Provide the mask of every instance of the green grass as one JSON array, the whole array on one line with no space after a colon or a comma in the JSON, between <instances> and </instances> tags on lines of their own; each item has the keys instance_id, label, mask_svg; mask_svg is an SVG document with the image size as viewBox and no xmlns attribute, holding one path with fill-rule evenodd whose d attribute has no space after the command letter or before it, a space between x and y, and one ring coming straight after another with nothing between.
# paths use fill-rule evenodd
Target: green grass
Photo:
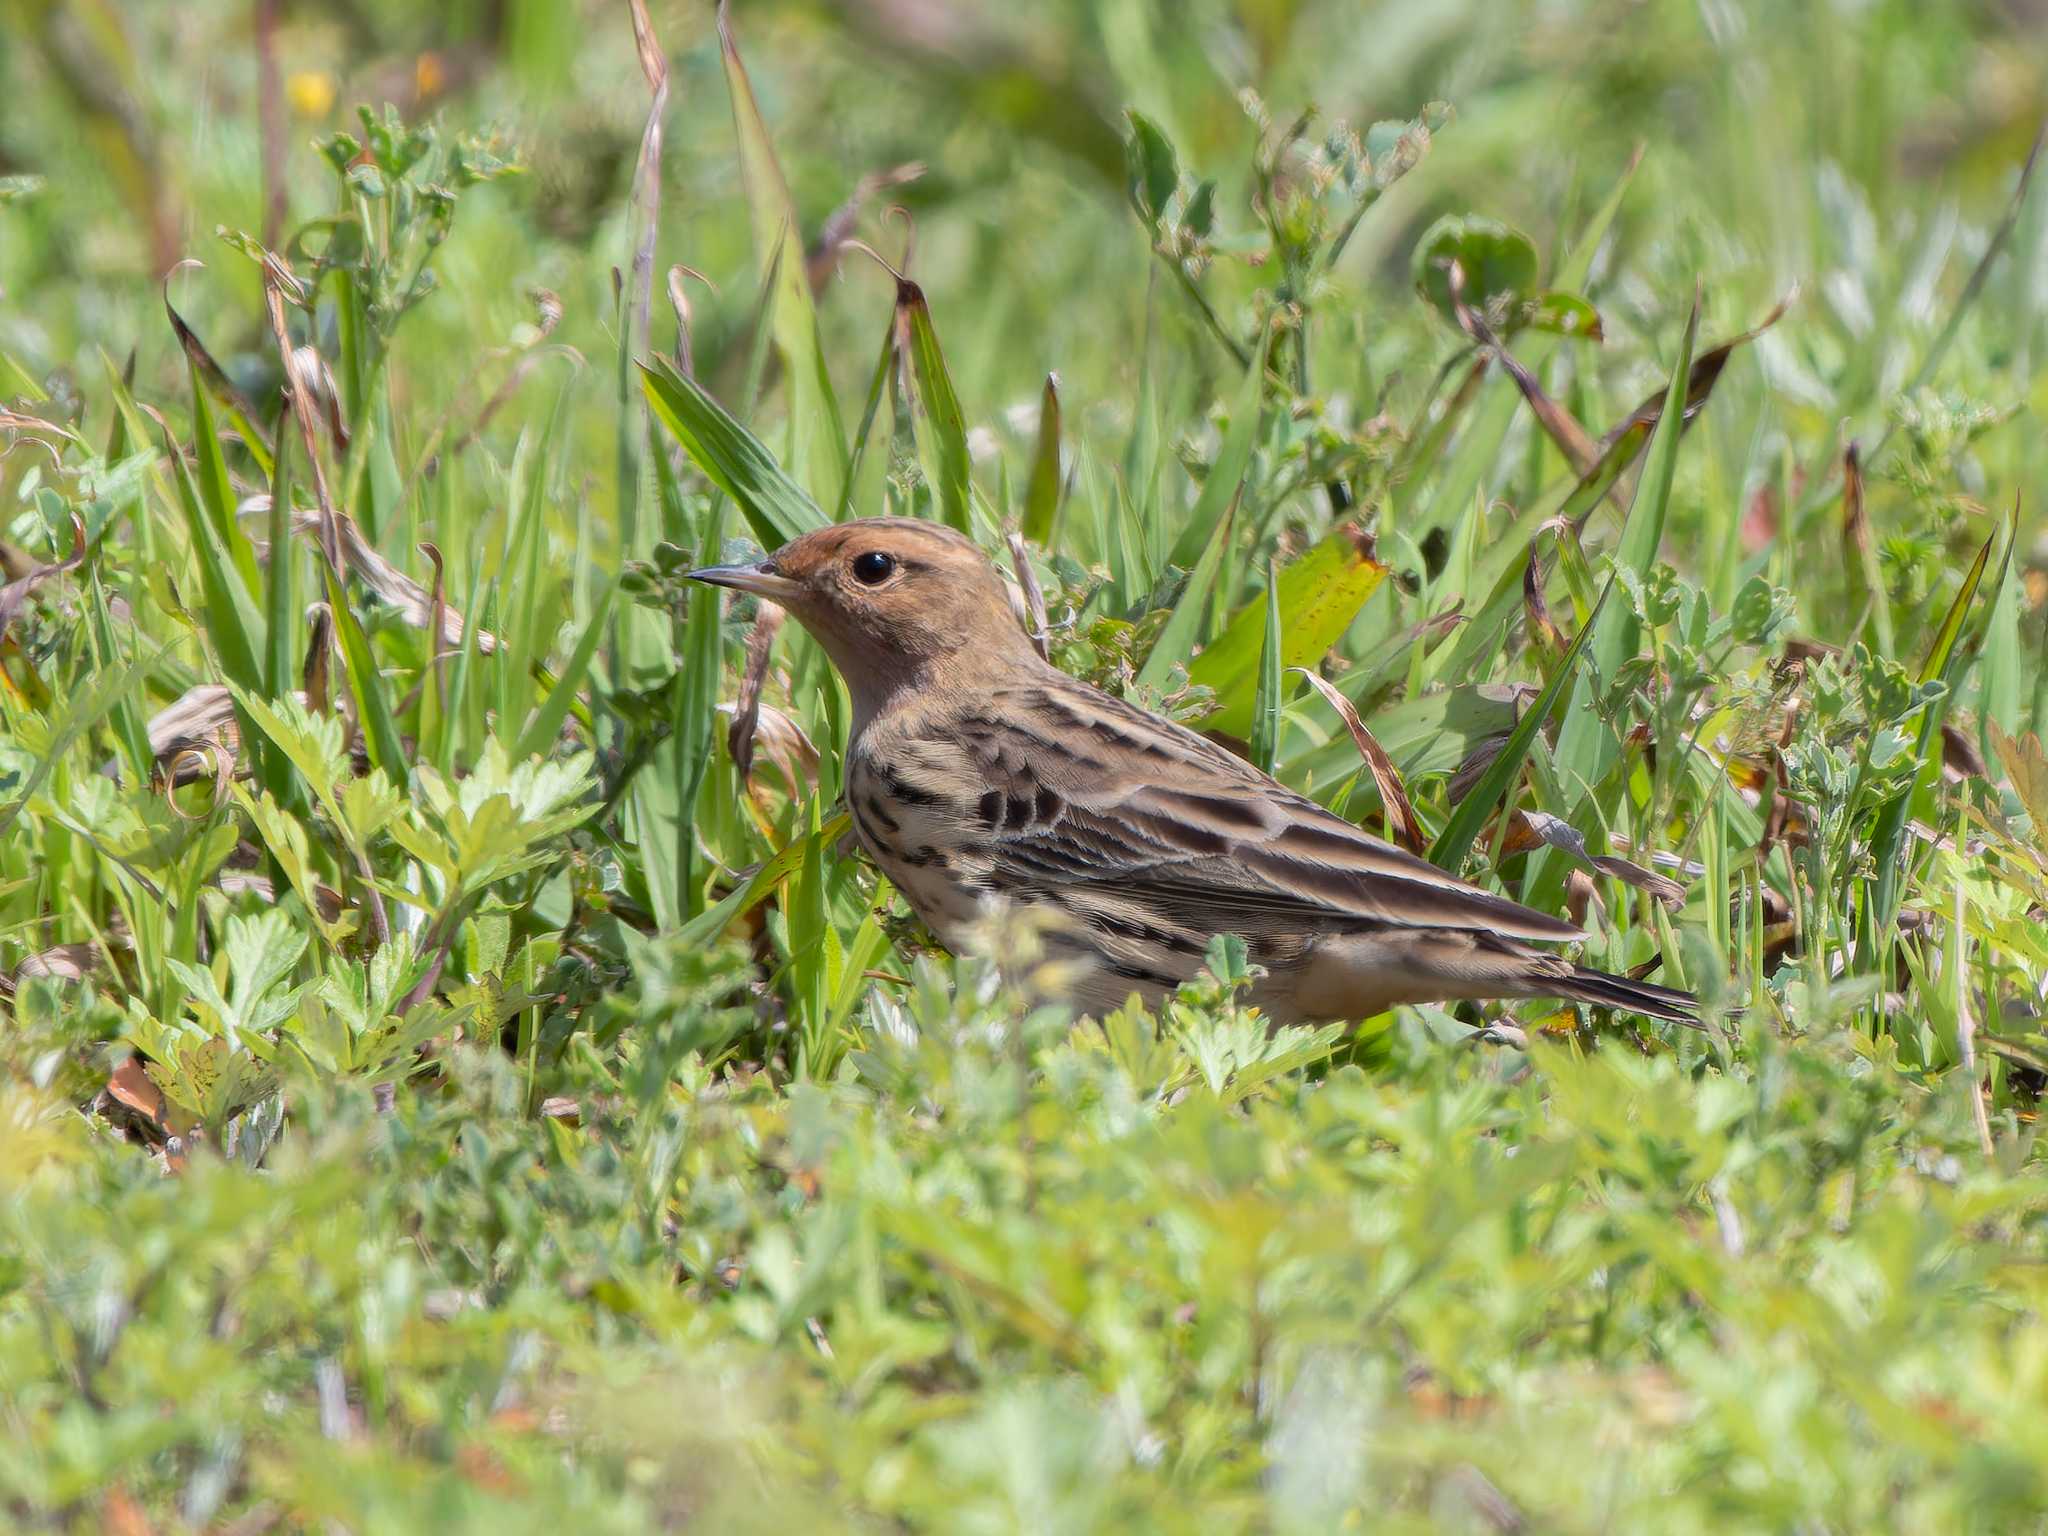
<instances>
[{"instance_id":1,"label":"green grass","mask_svg":"<svg viewBox=\"0 0 2048 1536\"><path fill-rule=\"evenodd\" d=\"M2021 1531L2048 1521L2048 1177L2033 1138L2048 1055L2048 591L2038 490L2048 193L2024 179L2048 54L1999 6L1229 4L948 8L955 34L883 6L651 7L644 60L626 6L289 7L274 36L283 126L270 190L248 9L11 4L0 174L0 257L0 1188L0 1509L8 1526L57 1530L956 1529ZM1407 1009L1351 1027L1273 1032L1237 1006L1241 948L1154 1016L1077 1021L1001 991L985 956L944 957L842 837L843 690L807 638L679 577L852 511L959 525L1040 593L1061 666L1227 738L1306 793L1484 883L1586 923L1588 962L1700 990L1705 1032L1564 1012ZM326 368L284 408L285 349Z\"/></svg>"}]
</instances>

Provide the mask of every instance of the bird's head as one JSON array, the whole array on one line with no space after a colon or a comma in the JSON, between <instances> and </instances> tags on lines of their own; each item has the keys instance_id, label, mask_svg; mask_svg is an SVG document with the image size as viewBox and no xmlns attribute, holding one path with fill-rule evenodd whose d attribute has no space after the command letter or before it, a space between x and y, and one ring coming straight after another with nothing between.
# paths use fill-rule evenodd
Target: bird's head
<instances>
[{"instance_id":1,"label":"bird's head","mask_svg":"<svg viewBox=\"0 0 2048 1536\"><path fill-rule=\"evenodd\" d=\"M1017 619L1006 584L986 556L966 537L942 525L913 519L873 518L834 525L802 535L755 564L704 568L690 573L692 579L759 595L787 609L825 648L857 699L876 699L902 683L940 671L957 681L1037 655Z\"/></svg>"}]
</instances>

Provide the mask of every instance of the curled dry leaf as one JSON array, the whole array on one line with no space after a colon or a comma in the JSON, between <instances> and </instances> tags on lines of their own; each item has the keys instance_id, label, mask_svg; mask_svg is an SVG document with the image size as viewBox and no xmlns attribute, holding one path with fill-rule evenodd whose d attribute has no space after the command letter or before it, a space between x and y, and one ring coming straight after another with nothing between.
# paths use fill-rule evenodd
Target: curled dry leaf
<instances>
[{"instance_id":1,"label":"curled dry leaf","mask_svg":"<svg viewBox=\"0 0 2048 1536\"><path fill-rule=\"evenodd\" d=\"M336 510L334 520L342 562L346 570L417 629L427 630L433 627L435 605L429 590L391 564L365 539L352 516ZM463 614L445 602L440 607L441 642L448 647L460 647L467 628ZM312 510L295 508L292 517L293 533L318 541L322 530L322 514ZM253 518L269 515L270 497L261 493L246 498L237 508L240 515ZM480 627L475 637L479 652L494 652L499 641Z\"/></svg>"},{"instance_id":2,"label":"curled dry leaf","mask_svg":"<svg viewBox=\"0 0 2048 1536\"><path fill-rule=\"evenodd\" d=\"M763 601L749 632L746 655L737 701L732 708L727 740L729 752L743 784L751 778L754 749L761 711L761 694L764 687L774 639L786 617L784 610L772 603Z\"/></svg>"},{"instance_id":3,"label":"curled dry leaf","mask_svg":"<svg viewBox=\"0 0 2048 1536\"><path fill-rule=\"evenodd\" d=\"M676 325L676 340L674 356L678 372L687 378L695 378L692 333L692 312L684 282L691 269L674 263L668 270L666 287Z\"/></svg>"},{"instance_id":4,"label":"curled dry leaf","mask_svg":"<svg viewBox=\"0 0 2048 1536\"><path fill-rule=\"evenodd\" d=\"M180 787L204 777L215 777L222 785L237 772L240 755L239 729L231 691L222 684L197 684L152 717L144 728L161 787ZM325 607L317 604L306 671L309 689L292 693L292 697L312 710L324 708L327 642L324 627ZM359 739L351 723L348 730L351 756L359 772L366 770ZM104 776L117 776L116 764L111 759L100 768Z\"/></svg>"},{"instance_id":5,"label":"curled dry leaf","mask_svg":"<svg viewBox=\"0 0 2048 1536\"><path fill-rule=\"evenodd\" d=\"M275 888L268 876L251 870L224 870L214 882L218 889L226 896L253 895L267 904L275 902ZM313 888L316 906L321 920L331 925L339 920L345 904L341 893L332 887L316 882Z\"/></svg>"},{"instance_id":6,"label":"curled dry leaf","mask_svg":"<svg viewBox=\"0 0 2048 1536\"><path fill-rule=\"evenodd\" d=\"M335 506L319 449L314 393L319 386L319 370L312 369L306 354L310 349L317 361L317 347L295 347L290 338L285 309L287 301L304 303L304 289L281 256L264 252L265 306L286 384L285 393L291 418L295 421L316 498L315 540L330 571L338 581L342 573L340 514Z\"/></svg>"},{"instance_id":7,"label":"curled dry leaf","mask_svg":"<svg viewBox=\"0 0 2048 1536\"><path fill-rule=\"evenodd\" d=\"M1012 531L1007 540L1016 577L1012 606L1021 608L1020 619L1041 657L1049 660L1049 622L1043 594L1029 561L1023 535Z\"/></svg>"},{"instance_id":8,"label":"curled dry leaf","mask_svg":"<svg viewBox=\"0 0 2048 1536\"><path fill-rule=\"evenodd\" d=\"M2039 735L2029 732L2015 739L1994 720L1987 723L1993 747L2032 823L2033 840L2044 859L2048 861L2048 756Z\"/></svg>"},{"instance_id":9,"label":"curled dry leaf","mask_svg":"<svg viewBox=\"0 0 2048 1536\"><path fill-rule=\"evenodd\" d=\"M99 970L100 960L99 951L91 943L67 943L27 956L15 970L5 989L11 992L25 981L41 978L70 982L85 980Z\"/></svg>"},{"instance_id":10,"label":"curled dry leaf","mask_svg":"<svg viewBox=\"0 0 2048 1536\"><path fill-rule=\"evenodd\" d=\"M1861 573L1872 552L1871 530L1865 504L1865 490L1859 443L1853 440L1846 447L1843 458L1843 534L1849 569Z\"/></svg>"},{"instance_id":11,"label":"curled dry leaf","mask_svg":"<svg viewBox=\"0 0 2048 1536\"><path fill-rule=\"evenodd\" d=\"M151 718L146 725L147 740L161 781L172 788L190 782L224 766L231 770L238 754L239 736L231 691L223 684L199 684L191 688Z\"/></svg>"},{"instance_id":12,"label":"curled dry leaf","mask_svg":"<svg viewBox=\"0 0 2048 1536\"><path fill-rule=\"evenodd\" d=\"M302 691L307 708L317 713L325 713L329 707L333 638L333 613L325 602L312 604L308 610L309 633L306 655L302 670Z\"/></svg>"},{"instance_id":13,"label":"curled dry leaf","mask_svg":"<svg viewBox=\"0 0 2048 1536\"><path fill-rule=\"evenodd\" d=\"M129 1055L112 1071L106 1089L107 1096L137 1117L153 1137L160 1138L165 1168L172 1173L182 1172L188 1160L192 1126L182 1113L174 1110L138 1055Z\"/></svg>"},{"instance_id":14,"label":"curled dry leaf","mask_svg":"<svg viewBox=\"0 0 2048 1536\"><path fill-rule=\"evenodd\" d=\"M793 798L802 795L807 788L815 785L819 753L803 728L789 715L771 704L758 704L749 763L751 772L751 750L758 749L780 772ZM718 706L720 713L737 716L737 704L727 703Z\"/></svg>"},{"instance_id":15,"label":"curled dry leaf","mask_svg":"<svg viewBox=\"0 0 2048 1536\"><path fill-rule=\"evenodd\" d=\"M305 390L310 403L324 409L330 439L336 455L345 455L349 450L351 438L342 410L341 393L333 372L316 346L308 344L295 348L291 355L289 378L293 388Z\"/></svg>"},{"instance_id":16,"label":"curled dry leaf","mask_svg":"<svg viewBox=\"0 0 2048 1536\"><path fill-rule=\"evenodd\" d=\"M1597 884L1584 869L1570 869L1566 876L1565 903L1568 916L1575 925L1583 929L1590 927L1588 918L1596 912L1604 923L1605 908L1599 897Z\"/></svg>"},{"instance_id":17,"label":"curled dry leaf","mask_svg":"<svg viewBox=\"0 0 2048 1536\"><path fill-rule=\"evenodd\" d=\"M846 200L825 219L816 238L805 253L806 278L815 295L833 275L842 252L851 244L859 216L867 202L878 193L917 180L926 173L924 162L911 161L862 177Z\"/></svg>"},{"instance_id":18,"label":"curled dry leaf","mask_svg":"<svg viewBox=\"0 0 2048 1536\"><path fill-rule=\"evenodd\" d=\"M1615 855L1594 855L1588 851L1584 836L1562 819L1541 811L1520 811L1511 819L1504 853L1546 844L1580 863L1641 890L1674 909L1683 904L1685 889L1679 882Z\"/></svg>"},{"instance_id":19,"label":"curled dry leaf","mask_svg":"<svg viewBox=\"0 0 2048 1536\"><path fill-rule=\"evenodd\" d=\"M130 1054L111 1073L107 1087L109 1095L123 1105L161 1128L165 1128L166 1100L158 1086L148 1075L139 1057Z\"/></svg>"},{"instance_id":20,"label":"curled dry leaf","mask_svg":"<svg viewBox=\"0 0 2048 1536\"><path fill-rule=\"evenodd\" d=\"M108 1536L154 1536L155 1529L141 1505L121 1485L117 1484L108 1490L102 1501L101 1509L102 1527Z\"/></svg>"},{"instance_id":21,"label":"curled dry leaf","mask_svg":"<svg viewBox=\"0 0 2048 1536\"><path fill-rule=\"evenodd\" d=\"M1559 403L1553 399L1530 372L1510 352L1481 315L1470 308L1465 300L1466 276L1460 263L1454 260L1448 264L1449 290L1457 322L1482 350L1498 358L1516 384L1540 424L1580 476L1586 476L1595 468L1601 453L1588 431Z\"/></svg>"},{"instance_id":22,"label":"curled dry leaf","mask_svg":"<svg viewBox=\"0 0 2048 1536\"><path fill-rule=\"evenodd\" d=\"M1397 769L1363 723L1355 707L1333 684L1309 668L1296 668L1341 718L1377 784L1392 839L1416 854L1426 854L1427 845Z\"/></svg>"}]
</instances>

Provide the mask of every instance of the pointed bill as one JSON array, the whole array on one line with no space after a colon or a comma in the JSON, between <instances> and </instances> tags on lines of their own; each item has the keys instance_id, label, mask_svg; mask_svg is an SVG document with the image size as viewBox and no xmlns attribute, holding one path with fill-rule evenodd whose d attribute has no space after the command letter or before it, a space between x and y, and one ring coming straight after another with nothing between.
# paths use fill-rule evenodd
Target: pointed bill
<instances>
[{"instance_id":1,"label":"pointed bill","mask_svg":"<svg viewBox=\"0 0 2048 1536\"><path fill-rule=\"evenodd\" d=\"M708 567L687 572L688 579L750 593L785 605L800 586L796 581L777 573L771 560L752 564Z\"/></svg>"}]
</instances>

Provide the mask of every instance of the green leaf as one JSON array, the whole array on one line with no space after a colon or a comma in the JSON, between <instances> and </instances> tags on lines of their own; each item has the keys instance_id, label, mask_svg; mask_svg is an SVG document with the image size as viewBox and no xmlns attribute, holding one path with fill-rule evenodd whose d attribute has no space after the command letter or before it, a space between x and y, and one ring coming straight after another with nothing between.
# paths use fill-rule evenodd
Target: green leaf
<instances>
[{"instance_id":1,"label":"green leaf","mask_svg":"<svg viewBox=\"0 0 2048 1536\"><path fill-rule=\"evenodd\" d=\"M944 361L925 296L916 283L900 279L897 294L898 312L905 317L910 356L919 399L933 436L932 452L942 520L963 533L971 532L969 509L969 455L963 411Z\"/></svg>"},{"instance_id":2,"label":"green leaf","mask_svg":"<svg viewBox=\"0 0 2048 1536\"><path fill-rule=\"evenodd\" d=\"M1453 327L1458 326L1449 283L1448 263L1456 260L1463 273L1462 299L1469 308L1480 310L1499 300L1509 305L1534 295L1539 262L1533 242L1519 231L1497 221L1474 215L1447 215L1428 228L1416 246L1412 273L1418 293Z\"/></svg>"},{"instance_id":3,"label":"green leaf","mask_svg":"<svg viewBox=\"0 0 2048 1536\"><path fill-rule=\"evenodd\" d=\"M1387 567L1375 557L1370 539L1348 525L1334 531L1280 573L1277 586L1281 635L1280 668L1315 665L1350 625L1386 575ZM1234 616L1222 635L1189 665L1189 681L1215 691L1219 708L1206 724L1230 735L1245 735L1251 727L1268 622L1267 596L1262 594Z\"/></svg>"},{"instance_id":4,"label":"green leaf","mask_svg":"<svg viewBox=\"0 0 2048 1536\"><path fill-rule=\"evenodd\" d=\"M1183 588L1166 623L1156 639L1136 680L1142 686L1164 688L1177 664L1186 665L1191 661L1210 607L1211 596L1224 551L1229 544L1234 518L1228 514L1217 524Z\"/></svg>"},{"instance_id":5,"label":"green leaf","mask_svg":"<svg viewBox=\"0 0 2048 1536\"><path fill-rule=\"evenodd\" d=\"M92 730L125 698L133 685L148 674L171 647L168 642L150 656L100 670L82 692L64 699L68 707L58 716L56 726L43 748L33 756L33 765L17 798L0 813L0 835L7 834L29 801L76 742Z\"/></svg>"},{"instance_id":6,"label":"green leaf","mask_svg":"<svg viewBox=\"0 0 2048 1536\"><path fill-rule=\"evenodd\" d=\"M550 691L521 733L513 750L514 758L544 755L558 736L571 705L589 673L618 589L618 583L615 579L600 596L566 665Z\"/></svg>"},{"instance_id":7,"label":"green leaf","mask_svg":"<svg viewBox=\"0 0 2048 1536\"><path fill-rule=\"evenodd\" d=\"M1522 399L1520 392L1503 384L1495 385L1468 425L1448 471L1437 477L1431 497L1418 516L1402 518L1407 530L1418 540L1464 511L1479 492L1485 476L1497 460ZM1625 198L1638 162L1633 160L1579 236L1556 279L1557 286L1572 290L1584 285L1594 258ZM1559 341L1541 334L1518 352L1522 363L1533 373L1539 373ZM1434 444L1440 445L1439 433L1447 434L1457 413L1449 411L1429 436ZM1391 510L1397 518L1407 512L1408 506L1397 485Z\"/></svg>"},{"instance_id":8,"label":"green leaf","mask_svg":"<svg viewBox=\"0 0 2048 1536\"><path fill-rule=\"evenodd\" d=\"M1596 308L1585 298L1575 293L1552 289L1535 295L1514 320L1521 326L1561 337L1599 342L1604 340L1604 325Z\"/></svg>"},{"instance_id":9,"label":"green leaf","mask_svg":"<svg viewBox=\"0 0 2048 1536\"><path fill-rule=\"evenodd\" d=\"M1429 851L1430 862L1452 873L1459 872L1478 833L1519 774L1539 731L1554 711L1568 681L1574 677L1576 665L1615 584L1611 577L1596 601L1591 615L1565 652L1535 702L1521 715L1508 739L1476 785L1459 802Z\"/></svg>"},{"instance_id":10,"label":"green leaf","mask_svg":"<svg viewBox=\"0 0 2048 1536\"><path fill-rule=\"evenodd\" d=\"M1276 762L1284 671L1282 659L1281 605L1276 564L1269 559L1268 563L1264 609L1265 622L1250 738L1251 761L1264 772L1272 774Z\"/></svg>"},{"instance_id":11,"label":"green leaf","mask_svg":"<svg viewBox=\"0 0 2048 1536\"><path fill-rule=\"evenodd\" d=\"M1262 416L1263 356L1256 348L1232 404L1229 425L1214 462L1198 496L1167 557L1168 563L1187 568L1197 560L1230 507L1235 506L1258 439Z\"/></svg>"},{"instance_id":12,"label":"green leaf","mask_svg":"<svg viewBox=\"0 0 2048 1536\"><path fill-rule=\"evenodd\" d=\"M1042 547L1049 547L1061 496L1061 409L1057 374L1048 374L1043 389L1036 447L1024 501L1022 528L1023 536Z\"/></svg>"},{"instance_id":13,"label":"green leaf","mask_svg":"<svg viewBox=\"0 0 2048 1536\"><path fill-rule=\"evenodd\" d=\"M757 538L772 549L829 522L814 499L781 468L760 442L721 407L695 380L677 372L663 359L642 368L642 383L654 414L706 476L737 503ZM706 551L706 558L716 558L716 551Z\"/></svg>"},{"instance_id":14,"label":"green leaf","mask_svg":"<svg viewBox=\"0 0 2048 1536\"><path fill-rule=\"evenodd\" d=\"M1126 112L1130 130L1126 141L1127 163L1127 191L1134 208L1149 226L1156 227L1178 186L1180 175L1177 154L1165 134L1151 119L1134 110Z\"/></svg>"}]
</instances>

